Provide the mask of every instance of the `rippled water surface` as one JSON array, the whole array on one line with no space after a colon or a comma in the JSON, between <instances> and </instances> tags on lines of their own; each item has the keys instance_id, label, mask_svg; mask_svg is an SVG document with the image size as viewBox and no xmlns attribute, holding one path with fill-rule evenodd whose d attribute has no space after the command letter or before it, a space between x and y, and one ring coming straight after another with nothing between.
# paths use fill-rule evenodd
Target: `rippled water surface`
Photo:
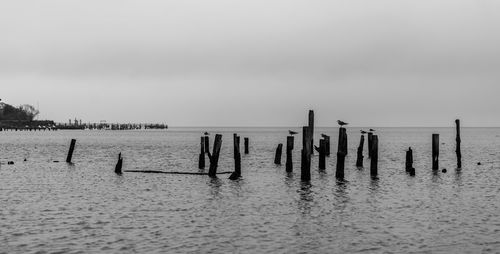
<instances>
[{"instance_id":1,"label":"rippled water surface","mask_svg":"<svg viewBox=\"0 0 500 254\"><path fill-rule=\"evenodd\" d=\"M69 131L47 132L0 132L0 253L147 253L228 253L299 253L304 252L323 253L394 252L471 253L500 252L500 128L463 128L462 133L463 169L456 171L454 130L450 128L386 128L378 131L380 147L379 180L371 180L368 169L360 170L354 167L360 130L348 128L349 154L346 160L346 182L337 182L334 176L335 152L327 160L327 171L317 171L317 155L312 160L312 180L310 184L300 182L300 135L296 137L293 174L286 174L284 167L272 164L277 143L286 143L287 129L255 128L210 129L211 134L220 133L224 135L219 171L232 171L234 167L232 153L232 133L237 132L243 137L250 137L250 154L241 156L243 177L240 181L227 180L228 175L220 175L218 179L211 179L206 176L125 173L121 176L115 175L114 168L119 151L124 155L124 170L152 170L198 172L197 166L200 134L206 130L184 128L165 131ZM431 169L431 133L441 133L440 167L448 169L447 173L433 173ZM416 177L407 176L404 169L405 150L410 146L414 149ZM74 165L63 164L71 138L78 139L73 159ZM334 128L316 130L316 142L321 132L332 135L332 150L336 152L337 134ZM16 165L6 165L7 161L14 161Z\"/></svg>"}]
</instances>

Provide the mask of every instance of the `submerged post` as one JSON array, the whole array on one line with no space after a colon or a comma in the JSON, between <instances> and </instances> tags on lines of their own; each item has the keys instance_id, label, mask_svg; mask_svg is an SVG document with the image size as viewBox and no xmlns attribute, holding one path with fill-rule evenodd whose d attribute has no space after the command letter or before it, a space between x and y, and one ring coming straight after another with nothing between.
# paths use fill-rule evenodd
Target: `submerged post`
<instances>
[{"instance_id":1,"label":"submerged post","mask_svg":"<svg viewBox=\"0 0 500 254\"><path fill-rule=\"evenodd\" d=\"M326 141L325 139L321 139L320 141L319 152L319 167L318 165L319 170L325 170L326 168Z\"/></svg>"},{"instance_id":2,"label":"submerged post","mask_svg":"<svg viewBox=\"0 0 500 254\"><path fill-rule=\"evenodd\" d=\"M233 145L235 166L235 170L231 175L229 178L231 180L236 180L240 178L241 176L241 162L240 143L240 137L236 135L238 134L233 134Z\"/></svg>"},{"instance_id":3,"label":"submerged post","mask_svg":"<svg viewBox=\"0 0 500 254\"><path fill-rule=\"evenodd\" d=\"M214 142L213 152L211 155L208 151L208 155L210 160L210 166L208 175L213 178L215 178L217 170L219 157L221 147L222 139L222 135L220 134L216 134Z\"/></svg>"},{"instance_id":4,"label":"submerged post","mask_svg":"<svg viewBox=\"0 0 500 254\"><path fill-rule=\"evenodd\" d=\"M303 129L303 147L301 153L302 154L301 159L301 180L304 181L310 181L311 177L310 171L312 146L311 144L312 140L311 133L308 129L310 129L306 126L304 126Z\"/></svg>"},{"instance_id":5,"label":"submerged post","mask_svg":"<svg viewBox=\"0 0 500 254\"><path fill-rule=\"evenodd\" d=\"M364 135L361 135L360 142L357 152L357 159L356 166L359 167L363 167L363 162L364 158L363 154L364 140L365 140Z\"/></svg>"},{"instance_id":6,"label":"submerged post","mask_svg":"<svg viewBox=\"0 0 500 254\"><path fill-rule=\"evenodd\" d=\"M336 178L342 180L344 179L344 170L345 162L346 152L344 149L346 148L345 143L347 138L346 129L340 126L339 131L339 135L338 148L337 157L336 174Z\"/></svg>"},{"instance_id":7,"label":"submerged post","mask_svg":"<svg viewBox=\"0 0 500 254\"><path fill-rule=\"evenodd\" d=\"M209 136L205 136L204 139L205 147L204 151L205 149L205 153L209 153L210 152L209 139L210 139Z\"/></svg>"},{"instance_id":8,"label":"submerged post","mask_svg":"<svg viewBox=\"0 0 500 254\"><path fill-rule=\"evenodd\" d=\"M244 149L245 154L249 154L249 139L250 138L246 137L244 139L244 148L245 150Z\"/></svg>"},{"instance_id":9,"label":"submerged post","mask_svg":"<svg viewBox=\"0 0 500 254\"><path fill-rule=\"evenodd\" d=\"M412 170L413 166L413 152L410 146L407 152L406 150L406 161L405 166L406 172L410 172Z\"/></svg>"},{"instance_id":10,"label":"submerged post","mask_svg":"<svg viewBox=\"0 0 500 254\"><path fill-rule=\"evenodd\" d=\"M274 163L278 165L281 165L281 161L282 151L283 144L280 143L277 148L276 150Z\"/></svg>"},{"instance_id":11,"label":"submerged post","mask_svg":"<svg viewBox=\"0 0 500 254\"><path fill-rule=\"evenodd\" d=\"M370 168L370 175L373 177L377 177L378 173L378 137L377 135L373 135L372 138L372 154Z\"/></svg>"},{"instance_id":12,"label":"submerged post","mask_svg":"<svg viewBox=\"0 0 500 254\"><path fill-rule=\"evenodd\" d=\"M205 137L202 136L201 139L200 146L199 163L199 169L204 169L205 167Z\"/></svg>"},{"instance_id":13,"label":"submerged post","mask_svg":"<svg viewBox=\"0 0 500 254\"><path fill-rule=\"evenodd\" d=\"M70 145L70 146L67 157L66 162L68 163L72 163L72 158L76 142L76 139L72 139Z\"/></svg>"},{"instance_id":14,"label":"submerged post","mask_svg":"<svg viewBox=\"0 0 500 254\"><path fill-rule=\"evenodd\" d=\"M372 151L371 147L372 149L373 138L373 134L374 133L370 132L368 134L368 143L367 141L368 145L367 143L368 147L368 158L371 158L372 156Z\"/></svg>"},{"instance_id":15,"label":"submerged post","mask_svg":"<svg viewBox=\"0 0 500 254\"><path fill-rule=\"evenodd\" d=\"M455 120L456 126L456 148L457 164L457 168L460 169L461 169L462 165L461 158L462 158L461 151L461 145L460 128L460 120L458 119Z\"/></svg>"},{"instance_id":16,"label":"submerged post","mask_svg":"<svg viewBox=\"0 0 500 254\"><path fill-rule=\"evenodd\" d=\"M432 137L432 169L434 170L438 170L439 168L439 134L433 134Z\"/></svg>"},{"instance_id":17,"label":"submerged post","mask_svg":"<svg viewBox=\"0 0 500 254\"><path fill-rule=\"evenodd\" d=\"M122 167L123 161L121 156L121 152L120 154L119 152L118 161L115 167L115 173L119 175L123 174L122 173Z\"/></svg>"},{"instance_id":18,"label":"submerged post","mask_svg":"<svg viewBox=\"0 0 500 254\"><path fill-rule=\"evenodd\" d=\"M291 172L293 171L292 152L293 148L294 150L294 137L292 136L288 136L287 138L286 157L286 172Z\"/></svg>"}]
</instances>

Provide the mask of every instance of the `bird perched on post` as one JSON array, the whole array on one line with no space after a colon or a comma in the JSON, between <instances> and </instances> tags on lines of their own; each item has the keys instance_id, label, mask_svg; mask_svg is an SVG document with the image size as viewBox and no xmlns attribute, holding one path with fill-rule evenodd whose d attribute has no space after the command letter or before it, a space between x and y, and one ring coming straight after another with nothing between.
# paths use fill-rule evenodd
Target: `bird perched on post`
<instances>
[{"instance_id":1,"label":"bird perched on post","mask_svg":"<svg viewBox=\"0 0 500 254\"><path fill-rule=\"evenodd\" d=\"M360 130L361 134L366 134L367 132L363 130Z\"/></svg>"},{"instance_id":2,"label":"bird perched on post","mask_svg":"<svg viewBox=\"0 0 500 254\"><path fill-rule=\"evenodd\" d=\"M349 124L340 120L337 120L337 122L341 127L345 125L347 125Z\"/></svg>"},{"instance_id":3,"label":"bird perched on post","mask_svg":"<svg viewBox=\"0 0 500 254\"><path fill-rule=\"evenodd\" d=\"M369 129L370 132L375 132L375 130L373 129Z\"/></svg>"},{"instance_id":4,"label":"bird perched on post","mask_svg":"<svg viewBox=\"0 0 500 254\"><path fill-rule=\"evenodd\" d=\"M329 136L325 134L321 134L321 135L323 138L327 138Z\"/></svg>"},{"instance_id":5,"label":"bird perched on post","mask_svg":"<svg viewBox=\"0 0 500 254\"><path fill-rule=\"evenodd\" d=\"M205 134L206 136L210 134L208 132L204 132L204 136Z\"/></svg>"},{"instance_id":6,"label":"bird perched on post","mask_svg":"<svg viewBox=\"0 0 500 254\"><path fill-rule=\"evenodd\" d=\"M298 132L293 131L289 130L289 134L292 135L298 134Z\"/></svg>"}]
</instances>

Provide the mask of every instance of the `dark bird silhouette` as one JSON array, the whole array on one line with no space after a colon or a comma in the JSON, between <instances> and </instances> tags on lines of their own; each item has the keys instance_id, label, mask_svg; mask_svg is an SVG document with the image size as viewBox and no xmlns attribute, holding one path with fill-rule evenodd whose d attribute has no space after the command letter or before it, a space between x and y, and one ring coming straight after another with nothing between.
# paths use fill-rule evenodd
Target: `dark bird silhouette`
<instances>
[{"instance_id":1,"label":"dark bird silhouette","mask_svg":"<svg viewBox=\"0 0 500 254\"><path fill-rule=\"evenodd\" d=\"M337 120L337 122L341 127L345 125L347 125L349 124L340 120Z\"/></svg>"},{"instance_id":2,"label":"dark bird silhouette","mask_svg":"<svg viewBox=\"0 0 500 254\"><path fill-rule=\"evenodd\" d=\"M361 134L366 134L367 132L363 130L360 130Z\"/></svg>"},{"instance_id":3,"label":"dark bird silhouette","mask_svg":"<svg viewBox=\"0 0 500 254\"><path fill-rule=\"evenodd\" d=\"M314 145L314 149L319 153L320 153L320 148L318 146Z\"/></svg>"},{"instance_id":4,"label":"dark bird silhouette","mask_svg":"<svg viewBox=\"0 0 500 254\"><path fill-rule=\"evenodd\" d=\"M204 132L204 135L209 135L209 133L208 132Z\"/></svg>"},{"instance_id":5,"label":"dark bird silhouette","mask_svg":"<svg viewBox=\"0 0 500 254\"><path fill-rule=\"evenodd\" d=\"M323 138L327 138L329 136L325 134L321 134L321 135Z\"/></svg>"},{"instance_id":6,"label":"dark bird silhouette","mask_svg":"<svg viewBox=\"0 0 500 254\"><path fill-rule=\"evenodd\" d=\"M298 132L293 131L289 130L289 134L292 135L298 134Z\"/></svg>"},{"instance_id":7,"label":"dark bird silhouette","mask_svg":"<svg viewBox=\"0 0 500 254\"><path fill-rule=\"evenodd\" d=\"M374 132L376 130L373 129L369 129L370 132Z\"/></svg>"}]
</instances>

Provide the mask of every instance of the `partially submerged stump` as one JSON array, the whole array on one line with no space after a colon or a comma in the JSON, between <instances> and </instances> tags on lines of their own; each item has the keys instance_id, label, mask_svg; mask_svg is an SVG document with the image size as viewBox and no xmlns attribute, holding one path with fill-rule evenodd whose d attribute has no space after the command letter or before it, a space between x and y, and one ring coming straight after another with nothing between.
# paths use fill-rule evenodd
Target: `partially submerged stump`
<instances>
[{"instance_id":1,"label":"partially submerged stump","mask_svg":"<svg viewBox=\"0 0 500 254\"><path fill-rule=\"evenodd\" d=\"M321 139L318 153L319 151L319 164L318 166L319 170L325 170L326 168L326 141L325 139Z\"/></svg>"},{"instance_id":2,"label":"partially submerged stump","mask_svg":"<svg viewBox=\"0 0 500 254\"><path fill-rule=\"evenodd\" d=\"M281 160L283 144L279 143L281 144L278 144L278 146L276 150L274 162L277 165L281 165Z\"/></svg>"},{"instance_id":3,"label":"partially submerged stump","mask_svg":"<svg viewBox=\"0 0 500 254\"><path fill-rule=\"evenodd\" d=\"M210 160L210 166L208 175L211 177L216 177L218 164L220 151L222 142L222 135L220 134L216 134L214 142L213 152L212 154L208 153L208 156Z\"/></svg>"},{"instance_id":4,"label":"partially submerged stump","mask_svg":"<svg viewBox=\"0 0 500 254\"><path fill-rule=\"evenodd\" d=\"M200 146L199 163L198 168L200 169L204 169L205 167L205 137L201 136Z\"/></svg>"},{"instance_id":5,"label":"partially submerged stump","mask_svg":"<svg viewBox=\"0 0 500 254\"><path fill-rule=\"evenodd\" d=\"M250 138L246 137L244 139L244 150L245 154L249 154L249 139Z\"/></svg>"},{"instance_id":6,"label":"partially submerged stump","mask_svg":"<svg viewBox=\"0 0 500 254\"><path fill-rule=\"evenodd\" d=\"M236 135L238 134L233 134L233 147L235 166L235 170L231 175L229 178L231 180L236 180L240 178L241 176L241 162L240 143L240 137Z\"/></svg>"},{"instance_id":7,"label":"partially submerged stump","mask_svg":"<svg viewBox=\"0 0 500 254\"><path fill-rule=\"evenodd\" d=\"M410 172L413 167L413 152L410 146L407 152L406 150L406 159L405 168L406 172Z\"/></svg>"},{"instance_id":8,"label":"partially submerged stump","mask_svg":"<svg viewBox=\"0 0 500 254\"><path fill-rule=\"evenodd\" d=\"M372 138L372 146L371 151L372 149L372 154L370 166L370 175L374 178L376 178L378 174L378 137L377 135L373 135Z\"/></svg>"},{"instance_id":9,"label":"partially submerged stump","mask_svg":"<svg viewBox=\"0 0 500 254\"><path fill-rule=\"evenodd\" d=\"M304 181L310 181L311 177L310 170L311 163L312 145L312 141L311 132L307 129L310 129L306 126L304 126L303 129L303 147L301 153L301 180Z\"/></svg>"},{"instance_id":10,"label":"partially submerged stump","mask_svg":"<svg viewBox=\"0 0 500 254\"><path fill-rule=\"evenodd\" d=\"M66 162L68 163L72 163L72 158L76 142L76 139L72 139L70 145L70 146L67 157Z\"/></svg>"},{"instance_id":11,"label":"partially submerged stump","mask_svg":"<svg viewBox=\"0 0 500 254\"><path fill-rule=\"evenodd\" d=\"M346 147L347 138L346 129L340 126L339 131L339 135L338 148L337 157L336 174L335 174L337 179L343 180L344 178L345 156L346 158L347 152L346 153L347 145Z\"/></svg>"},{"instance_id":12,"label":"partially submerged stump","mask_svg":"<svg viewBox=\"0 0 500 254\"><path fill-rule=\"evenodd\" d=\"M357 150L357 159L356 166L359 167L363 167L363 162L364 158L363 153L364 141L365 139L363 134L362 136L361 134L360 143Z\"/></svg>"},{"instance_id":13,"label":"partially submerged stump","mask_svg":"<svg viewBox=\"0 0 500 254\"><path fill-rule=\"evenodd\" d=\"M368 139L367 137L368 141L367 143L368 147L368 158L371 158L372 156L372 151L373 137L373 133L371 132L368 133Z\"/></svg>"},{"instance_id":14,"label":"partially submerged stump","mask_svg":"<svg viewBox=\"0 0 500 254\"><path fill-rule=\"evenodd\" d=\"M461 158L462 158L461 151L461 145L460 128L460 121L458 118L456 121L455 119L456 127L456 148L457 164L457 168L460 169L461 169L462 165Z\"/></svg>"},{"instance_id":15,"label":"partially submerged stump","mask_svg":"<svg viewBox=\"0 0 500 254\"><path fill-rule=\"evenodd\" d=\"M122 173L122 168L123 160L121 156L121 152L120 154L119 152L118 161L115 167L115 173L119 175L123 174Z\"/></svg>"},{"instance_id":16,"label":"partially submerged stump","mask_svg":"<svg viewBox=\"0 0 500 254\"><path fill-rule=\"evenodd\" d=\"M433 134L432 137L432 169L434 170L438 170L439 168L439 134Z\"/></svg>"}]
</instances>

